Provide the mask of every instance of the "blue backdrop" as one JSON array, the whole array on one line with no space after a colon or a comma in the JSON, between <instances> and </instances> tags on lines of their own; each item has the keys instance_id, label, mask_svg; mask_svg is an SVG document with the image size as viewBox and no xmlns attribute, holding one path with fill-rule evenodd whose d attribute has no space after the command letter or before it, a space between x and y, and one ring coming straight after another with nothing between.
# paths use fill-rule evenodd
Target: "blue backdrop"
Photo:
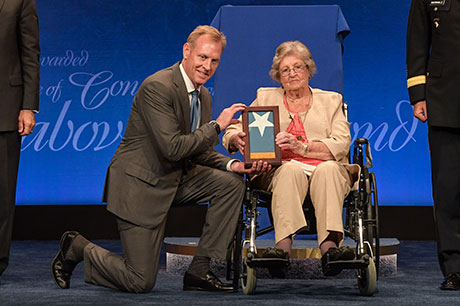
<instances>
[{"instance_id":1,"label":"blue backdrop","mask_svg":"<svg viewBox=\"0 0 460 306\"><path fill-rule=\"evenodd\" d=\"M74 0L61 1L37 0L40 28L42 55L41 105L34 134L24 138L18 185L17 204L100 204L106 169L123 133L133 98L142 80L150 74L181 59L182 45L193 28L200 24L211 24L222 5L298 5L339 4L351 32L344 40L343 69L343 94L350 107L351 130L353 138L364 136L371 140L374 158L374 168L378 181L380 203L384 205L432 205L426 126L414 120L408 100L405 78L405 35L410 1L366 1L362 0L312 1L252 1L248 0L228 1L185 0L180 1L138 0L111 1L107 0L78 1ZM215 117L227 104L217 94L213 113ZM278 18L274 17L260 27L275 27L283 22L283 18ZM241 48L240 56L247 59L249 51ZM233 67L238 75L239 63L233 62ZM207 84L213 93L214 79ZM318 65L318 79L324 68ZM274 86L262 80L260 86ZM229 49L224 51L223 59L233 43L229 39ZM315 60L323 55L313 53ZM248 97L245 103L250 103L254 97Z\"/></svg>"}]
</instances>

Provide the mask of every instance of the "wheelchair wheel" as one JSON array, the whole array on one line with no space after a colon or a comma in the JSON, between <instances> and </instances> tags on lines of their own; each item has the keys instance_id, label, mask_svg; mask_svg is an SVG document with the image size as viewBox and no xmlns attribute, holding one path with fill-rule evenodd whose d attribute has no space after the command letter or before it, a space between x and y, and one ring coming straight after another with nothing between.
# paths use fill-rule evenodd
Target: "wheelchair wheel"
<instances>
[{"instance_id":1,"label":"wheelchair wheel","mask_svg":"<svg viewBox=\"0 0 460 306\"><path fill-rule=\"evenodd\" d=\"M377 278L378 279L380 259L380 254L379 225L378 202L377 188L375 174L372 172L369 173L370 189L370 204L372 211L372 216L375 220L375 223L373 227L373 237L375 240L373 241L375 245L374 252L374 259L376 268Z\"/></svg>"},{"instance_id":2,"label":"wheelchair wheel","mask_svg":"<svg viewBox=\"0 0 460 306\"><path fill-rule=\"evenodd\" d=\"M377 276L378 277L380 254L379 227L378 202L376 180L374 172L368 172L368 181L367 191L369 196L368 200L368 204L365 210L365 220L367 220L364 233L364 240L369 242L372 246L373 252L366 252L369 254L373 254Z\"/></svg>"},{"instance_id":3,"label":"wheelchair wheel","mask_svg":"<svg viewBox=\"0 0 460 306\"><path fill-rule=\"evenodd\" d=\"M369 261L369 265L367 267L359 269L358 272L358 285L360 292L361 295L368 296L372 296L376 290L376 286L377 278L376 268L373 260L370 257Z\"/></svg>"},{"instance_id":4,"label":"wheelchair wheel","mask_svg":"<svg viewBox=\"0 0 460 306\"><path fill-rule=\"evenodd\" d=\"M239 288L239 282L241 270L242 256L242 250L243 246L242 246L243 222L243 214L242 209L239 214L238 222L236 231L234 239L232 257L229 261L227 267L232 267L232 269L227 269L227 279L232 279L233 283L233 287L236 289ZM233 272L233 275L230 273Z\"/></svg>"},{"instance_id":5,"label":"wheelchair wheel","mask_svg":"<svg viewBox=\"0 0 460 306\"><path fill-rule=\"evenodd\" d=\"M380 257L380 249L379 222L378 203L377 188L375 175L372 171L370 174L371 186L372 197L372 201L374 208L374 217L376 221L375 226L375 235L374 233L375 241L375 260L376 266L377 280L379 275Z\"/></svg>"},{"instance_id":6,"label":"wheelchair wheel","mask_svg":"<svg viewBox=\"0 0 460 306\"><path fill-rule=\"evenodd\" d=\"M255 292L257 279L256 277L256 273L255 269L248 266L245 259L244 259L243 264L243 268L241 280L241 284L243 293L247 295L253 294Z\"/></svg>"}]
</instances>

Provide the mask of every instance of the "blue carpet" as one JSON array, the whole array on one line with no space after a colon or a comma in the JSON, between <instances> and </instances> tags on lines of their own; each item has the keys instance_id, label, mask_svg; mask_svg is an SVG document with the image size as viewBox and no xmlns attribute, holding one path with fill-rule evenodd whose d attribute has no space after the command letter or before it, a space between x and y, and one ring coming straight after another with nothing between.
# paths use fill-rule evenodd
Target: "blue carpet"
<instances>
[{"instance_id":1,"label":"blue carpet","mask_svg":"<svg viewBox=\"0 0 460 306\"><path fill-rule=\"evenodd\" d=\"M377 284L378 290L373 297L361 297L355 279L299 280L288 280L258 279L256 295L246 296L240 291L236 293L224 294L201 292L182 292L182 277L170 275L164 269L165 261L163 253L160 270L154 290L147 294L130 294L87 284L83 280L83 266L79 264L72 279L71 289L65 290L58 289L51 278L50 263L58 249L58 241L14 241L11 250L11 261L8 269L0 278L0 306L11 305L268 305L272 306L281 305L447 305L460 305L460 291L445 292L438 289L439 283L442 277L438 267L435 242L429 241L402 241L398 258L398 274L393 276L380 278ZM116 252L121 252L120 241L103 240L95 242L106 248Z\"/></svg>"}]
</instances>

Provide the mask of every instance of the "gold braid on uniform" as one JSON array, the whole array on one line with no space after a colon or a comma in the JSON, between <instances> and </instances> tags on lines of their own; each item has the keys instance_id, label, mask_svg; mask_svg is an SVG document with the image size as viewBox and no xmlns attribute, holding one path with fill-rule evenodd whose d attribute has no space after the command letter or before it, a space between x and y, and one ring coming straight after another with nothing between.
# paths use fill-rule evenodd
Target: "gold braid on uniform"
<instances>
[{"instance_id":1,"label":"gold braid on uniform","mask_svg":"<svg viewBox=\"0 0 460 306\"><path fill-rule=\"evenodd\" d=\"M418 85L422 84L426 84L426 76L424 75L419 75L417 76L412 77L408 79L407 80L407 87L409 88Z\"/></svg>"}]
</instances>

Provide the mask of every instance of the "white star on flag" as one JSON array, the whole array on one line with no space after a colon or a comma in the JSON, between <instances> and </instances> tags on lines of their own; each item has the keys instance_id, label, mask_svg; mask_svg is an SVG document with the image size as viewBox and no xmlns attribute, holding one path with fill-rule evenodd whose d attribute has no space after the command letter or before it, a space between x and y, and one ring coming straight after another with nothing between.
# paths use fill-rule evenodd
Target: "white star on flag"
<instances>
[{"instance_id":1,"label":"white star on flag","mask_svg":"<svg viewBox=\"0 0 460 306\"><path fill-rule=\"evenodd\" d=\"M272 122L268 121L268 117L270 114L270 112L266 112L265 114L261 115L260 115L255 112L253 112L254 118L255 120L248 126L251 127L256 127L258 128L261 135L263 137L265 129L265 127L272 127L274 126Z\"/></svg>"}]
</instances>

